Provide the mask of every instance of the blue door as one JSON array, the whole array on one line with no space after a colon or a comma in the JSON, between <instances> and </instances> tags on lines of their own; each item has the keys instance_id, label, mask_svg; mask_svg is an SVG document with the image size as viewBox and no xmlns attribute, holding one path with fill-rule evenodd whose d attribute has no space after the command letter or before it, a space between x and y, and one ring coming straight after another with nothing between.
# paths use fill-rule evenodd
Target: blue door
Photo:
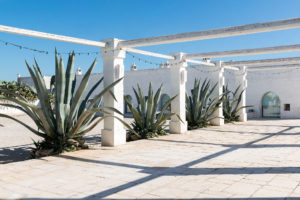
<instances>
[{"instance_id":1,"label":"blue door","mask_svg":"<svg viewBox=\"0 0 300 200\"><path fill-rule=\"evenodd\" d=\"M262 99L262 117L267 118L280 118L280 100L278 95L272 92L269 92L265 94Z\"/></svg>"}]
</instances>

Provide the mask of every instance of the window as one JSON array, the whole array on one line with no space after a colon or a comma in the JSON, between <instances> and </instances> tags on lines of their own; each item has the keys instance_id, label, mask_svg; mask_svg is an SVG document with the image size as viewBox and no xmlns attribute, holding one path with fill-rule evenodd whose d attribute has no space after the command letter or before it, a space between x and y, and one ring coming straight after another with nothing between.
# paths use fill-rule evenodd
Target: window
<instances>
[{"instance_id":1,"label":"window","mask_svg":"<svg viewBox=\"0 0 300 200\"><path fill-rule=\"evenodd\" d=\"M284 104L284 111L290 111L290 104Z\"/></svg>"},{"instance_id":2,"label":"window","mask_svg":"<svg viewBox=\"0 0 300 200\"><path fill-rule=\"evenodd\" d=\"M166 103L170 100L170 96L167 94L162 94L160 101L160 107L159 105L160 108L158 109L162 110L162 109ZM172 111L171 110L171 105L169 105L167 109L168 112Z\"/></svg>"},{"instance_id":3,"label":"window","mask_svg":"<svg viewBox=\"0 0 300 200\"><path fill-rule=\"evenodd\" d=\"M124 113L130 113L130 109L129 108L125 101L124 102ZM126 95L126 97L130 103L132 103L132 99L131 95Z\"/></svg>"}]
</instances>

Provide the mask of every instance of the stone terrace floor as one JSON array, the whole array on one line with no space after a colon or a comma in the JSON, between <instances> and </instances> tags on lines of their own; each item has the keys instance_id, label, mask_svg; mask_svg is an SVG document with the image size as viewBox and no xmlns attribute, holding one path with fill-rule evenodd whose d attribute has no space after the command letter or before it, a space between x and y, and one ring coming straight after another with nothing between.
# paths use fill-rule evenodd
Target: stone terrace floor
<instances>
[{"instance_id":1,"label":"stone terrace floor","mask_svg":"<svg viewBox=\"0 0 300 200\"><path fill-rule=\"evenodd\" d=\"M142 140L128 143L116 148L101 147L95 144L92 149L65 154L58 156L17 162L0 165L0 199L136 199L246 199L286 199L300 199L300 120L254 120L244 123L227 124L221 127L210 127L189 132L183 135L170 135L148 140Z\"/></svg>"}]
</instances>

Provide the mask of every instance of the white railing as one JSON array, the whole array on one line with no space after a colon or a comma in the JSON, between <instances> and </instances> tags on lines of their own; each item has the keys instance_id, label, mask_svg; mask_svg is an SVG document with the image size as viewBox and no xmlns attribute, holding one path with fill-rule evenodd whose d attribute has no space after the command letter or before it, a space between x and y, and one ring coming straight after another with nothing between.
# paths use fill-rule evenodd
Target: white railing
<instances>
[{"instance_id":1,"label":"white railing","mask_svg":"<svg viewBox=\"0 0 300 200\"><path fill-rule=\"evenodd\" d=\"M26 114L22 111L18 109L10 107L8 107L0 105L0 114L15 115L23 115ZM17 104L7 101L0 101L1 104L10 104L18 106L17 105ZM38 105L39 101L38 100L33 102L32 103L32 104L37 105Z\"/></svg>"}]
</instances>

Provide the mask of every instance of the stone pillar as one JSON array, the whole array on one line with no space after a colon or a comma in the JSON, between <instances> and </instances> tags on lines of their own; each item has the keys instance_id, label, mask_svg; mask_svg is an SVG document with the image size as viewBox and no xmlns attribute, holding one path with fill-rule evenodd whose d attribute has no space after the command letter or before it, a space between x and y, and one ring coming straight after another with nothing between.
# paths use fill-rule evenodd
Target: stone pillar
<instances>
[{"instance_id":1,"label":"stone pillar","mask_svg":"<svg viewBox=\"0 0 300 200\"><path fill-rule=\"evenodd\" d=\"M186 111L186 107L185 96L186 90L187 72L186 68L187 66L187 62L183 59L184 54L182 53L175 53L171 55L175 57L175 60L170 60L171 90L171 97L172 97L176 95L178 96L172 101L171 106L171 112L173 112L179 115L182 121L179 120L176 116L172 116L171 118L170 125L170 132L172 133L181 134L187 132Z\"/></svg>"},{"instance_id":2,"label":"stone pillar","mask_svg":"<svg viewBox=\"0 0 300 200\"><path fill-rule=\"evenodd\" d=\"M104 88L106 87L115 81L119 79L124 77L124 65L123 61L125 57L126 53L124 50L117 50L117 46L119 41L118 39L110 39L102 41L106 43L106 47L101 49L101 54L103 61ZM104 119L104 129L102 130L101 141L103 146L115 146L127 143L126 142L126 132L122 123L118 119L111 117ZM123 79L111 90L114 94L117 100L116 102L110 93L109 95L108 91L104 96L104 106L112 107L118 110L123 113L124 109L124 102L123 98L124 94L124 90ZM116 116L122 119L124 117L115 112L109 111L111 115Z\"/></svg>"},{"instance_id":3,"label":"stone pillar","mask_svg":"<svg viewBox=\"0 0 300 200\"><path fill-rule=\"evenodd\" d=\"M210 77L211 85L217 84L217 85L213 93L212 94L212 98L220 98L223 93L224 79L224 69L222 66L222 61L216 61L215 63L217 69L212 71ZM219 126L224 125L223 107L222 102L219 107L213 114L214 119L213 119L209 122L213 125Z\"/></svg>"},{"instance_id":4,"label":"stone pillar","mask_svg":"<svg viewBox=\"0 0 300 200\"><path fill-rule=\"evenodd\" d=\"M246 77L247 75L246 66L243 66L239 71L235 71L236 84L237 88L240 84L240 88L239 93L243 91L242 97L240 102L238 106L239 107L246 106L246 95L247 81ZM245 108L238 110L239 120L241 122L245 122L247 121L247 117L246 108Z\"/></svg>"}]
</instances>

